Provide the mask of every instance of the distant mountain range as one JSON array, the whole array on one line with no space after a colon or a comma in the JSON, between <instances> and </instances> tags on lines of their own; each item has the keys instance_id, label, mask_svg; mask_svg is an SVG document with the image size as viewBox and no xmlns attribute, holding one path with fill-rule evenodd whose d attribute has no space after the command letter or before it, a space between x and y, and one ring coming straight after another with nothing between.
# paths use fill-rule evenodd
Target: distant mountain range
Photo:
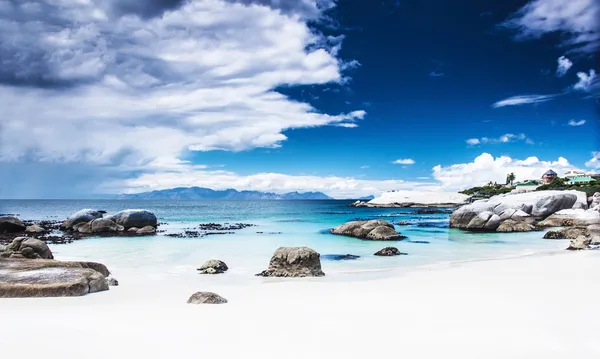
<instances>
[{"instance_id":1,"label":"distant mountain range","mask_svg":"<svg viewBox=\"0 0 600 359\"><path fill-rule=\"evenodd\" d=\"M186 188L185 187L132 194L123 194L118 196L119 199L137 199L146 200L159 199L163 200L167 199L176 200L332 200L333 198L328 196L321 192L308 192L302 193L296 192L292 192L284 194L277 194L268 192L250 191L239 191L232 189L217 191L208 188L194 187Z\"/></svg>"}]
</instances>

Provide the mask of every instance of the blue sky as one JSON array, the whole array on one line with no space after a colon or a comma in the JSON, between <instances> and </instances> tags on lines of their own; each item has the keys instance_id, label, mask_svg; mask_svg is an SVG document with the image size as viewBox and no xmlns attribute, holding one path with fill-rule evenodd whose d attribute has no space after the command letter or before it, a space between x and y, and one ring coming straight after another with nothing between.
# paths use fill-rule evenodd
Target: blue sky
<instances>
[{"instance_id":1,"label":"blue sky","mask_svg":"<svg viewBox=\"0 0 600 359\"><path fill-rule=\"evenodd\" d=\"M0 73L0 106L5 109L0 129L0 198L49 198L86 197L101 193L135 192L179 186L249 189L277 192L319 190L339 198L366 195L392 189L456 190L493 180L502 181L508 171L520 178L537 177L550 166L559 172L574 168L592 171L600 167L598 108L594 101L598 94L598 51L600 43L599 4L593 0L474 1L407 1L311 0L289 1L250 0L152 1L92 1L85 5L72 0L19 2L0 0L0 53L6 59Z\"/></svg>"}]
</instances>

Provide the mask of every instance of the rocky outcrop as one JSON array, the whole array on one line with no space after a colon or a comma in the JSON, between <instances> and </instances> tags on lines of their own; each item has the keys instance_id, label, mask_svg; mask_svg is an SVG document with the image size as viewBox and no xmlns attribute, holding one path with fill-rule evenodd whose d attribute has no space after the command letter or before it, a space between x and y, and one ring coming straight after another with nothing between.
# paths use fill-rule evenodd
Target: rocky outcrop
<instances>
[{"instance_id":1,"label":"rocky outcrop","mask_svg":"<svg viewBox=\"0 0 600 359\"><path fill-rule=\"evenodd\" d=\"M312 249L305 247L282 247L276 250L270 261L268 269L256 275L258 276L271 277L320 277L325 275L321 267L320 254Z\"/></svg>"},{"instance_id":2,"label":"rocky outcrop","mask_svg":"<svg viewBox=\"0 0 600 359\"><path fill-rule=\"evenodd\" d=\"M506 219L497 227L496 231L505 233L510 232L527 232L535 230L534 226L524 221L520 221L511 219Z\"/></svg>"},{"instance_id":3,"label":"rocky outcrop","mask_svg":"<svg viewBox=\"0 0 600 359\"><path fill-rule=\"evenodd\" d=\"M109 218L126 229L133 227L142 228L147 226L156 227L158 223L157 217L151 212L144 210L129 209L117 213Z\"/></svg>"},{"instance_id":4,"label":"rocky outcrop","mask_svg":"<svg viewBox=\"0 0 600 359\"><path fill-rule=\"evenodd\" d=\"M223 261L217 260L210 260L206 262L205 262L198 270L200 274L219 274L223 273L228 270L228 266Z\"/></svg>"},{"instance_id":5,"label":"rocky outcrop","mask_svg":"<svg viewBox=\"0 0 600 359\"><path fill-rule=\"evenodd\" d=\"M585 250L590 249L591 240L589 237L583 236L578 237L578 238L571 241L569 246L566 250L574 250L572 251L581 250Z\"/></svg>"},{"instance_id":6,"label":"rocky outcrop","mask_svg":"<svg viewBox=\"0 0 600 359\"><path fill-rule=\"evenodd\" d=\"M574 191L540 191L534 192L499 195L486 200L480 200L468 205L463 206L454 211L450 218L450 226L454 228L481 231L495 231L499 228L506 230L512 222L500 228L502 222L509 220L531 224L544 219L559 211L576 209L584 212L587 207L587 200L584 192Z\"/></svg>"},{"instance_id":7,"label":"rocky outcrop","mask_svg":"<svg viewBox=\"0 0 600 359\"><path fill-rule=\"evenodd\" d=\"M90 227L91 233L97 233L116 232L120 232L124 230L123 226L119 225L112 220L107 218L100 218L94 220L90 222Z\"/></svg>"},{"instance_id":8,"label":"rocky outcrop","mask_svg":"<svg viewBox=\"0 0 600 359\"><path fill-rule=\"evenodd\" d=\"M152 235L156 234L156 228L151 226L145 226L145 227L138 229L134 232L138 235L144 235L149 236L147 235ZM137 227L133 227L131 228L135 228Z\"/></svg>"},{"instance_id":9,"label":"rocky outcrop","mask_svg":"<svg viewBox=\"0 0 600 359\"><path fill-rule=\"evenodd\" d=\"M28 226L25 230L25 232L35 234L42 234L47 232L49 231L37 224L35 224Z\"/></svg>"},{"instance_id":10,"label":"rocky outcrop","mask_svg":"<svg viewBox=\"0 0 600 359\"><path fill-rule=\"evenodd\" d=\"M598 211L600 211L600 192L596 192L590 199L591 199L589 206L589 208Z\"/></svg>"},{"instance_id":11,"label":"rocky outcrop","mask_svg":"<svg viewBox=\"0 0 600 359\"><path fill-rule=\"evenodd\" d=\"M400 252L397 248L393 247L387 247L385 248L380 250L373 254L376 256L390 256L407 255L407 253Z\"/></svg>"},{"instance_id":12,"label":"rocky outcrop","mask_svg":"<svg viewBox=\"0 0 600 359\"><path fill-rule=\"evenodd\" d=\"M576 226L586 226L596 224L600 224L600 212L590 209L586 210L582 209L568 209L556 212L537 224L540 227Z\"/></svg>"},{"instance_id":13,"label":"rocky outcrop","mask_svg":"<svg viewBox=\"0 0 600 359\"><path fill-rule=\"evenodd\" d=\"M80 262L64 262L52 260L36 260L6 259L0 258L0 297L4 298L27 297L48 297L79 296L100 291L109 290L106 278L102 273L93 269L94 265Z\"/></svg>"},{"instance_id":14,"label":"rocky outcrop","mask_svg":"<svg viewBox=\"0 0 600 359\"><path fill-rule=\"evenodd\" d=\"M38 239L26 237L17 237L8 245L0 255L5 258L38 259L53 259L53 255L46 243Z\"/></svg>"},{"instance_id":15,"label":"rocky outcrop","mask_svg":"<svg viewBox=\"0 0 600 359\"><path fill-rule=\"evenodd\" d=\"M589 233L585 227L568 227L555 231L549 231L544 235L544 239L576 239L581 236L588 236Z\"/></svg>"},{"instance_id":16,"label":"rocky outcrop","mask_svg":"<svg viewBox=\"0 0 600 359\"><path fill-rule=\"evenodd\" d=\"M66 230L73 230L74 226L80 223L87 223L92 221L96 219L102 218L105 211L96 210L90 209L84 209L73 214L62 224L61 229Z\"/></svg>"},{"instance_id":17,"label":"rocky outcrop","mask_svg":"<svg viewBox=\"0 0 600 359\"><path fill-rule=\"evenodd\" d=\"M223 304L227 303L227 299L224 298L215 293L209 292L197 292L190 297L187 302L189 304Z\"/></svg>"},{"instance_id":18,"label":"rocky outcrop","mask_svg":"<svg viewBox=\"0 0 600 359\"><path fill-rule=\"evenodd\" d=\"M22 232L26 230L26 226L16 217L5 216L0 218L0 234L5 233L17 233Z\"/></svg>"},{"instance_id":19,"label":"rocky outcrop","mask_svg":"<svg viewBox=\"0 0 600 359\"><path fill-rule=\"evenodd\" d=\"M405 236L401 236L394 228L394 226L388 222L381 220L371 220L369 221L353 221L346 223L331 230L332 234L348 236L369 240L401 240L406 238Z\"/></svg>"}]
</instances>

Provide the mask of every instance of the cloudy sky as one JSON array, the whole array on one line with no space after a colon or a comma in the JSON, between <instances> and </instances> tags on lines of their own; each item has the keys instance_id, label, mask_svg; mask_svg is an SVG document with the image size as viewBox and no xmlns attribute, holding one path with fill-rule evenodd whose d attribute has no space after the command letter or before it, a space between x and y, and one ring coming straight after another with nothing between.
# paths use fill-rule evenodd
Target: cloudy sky
<instances>
[{"instance_id":1,"label":"cloudy sky","mask_svg":"<svg viewBox=\"0 0 600 359\"><path fill-rule=\"evenodd\" d=\"M596 0L455 0L337 0L0 0L0 198L85 198L107 193L137 192L183 186L263 190L277 192L318 190L339 198L376 194L389 189L432 189L456 190L490 181L502 182L510 171L520 179L537 177L551 167L559 173L572 168L600 171L599 77L600 1Z\"/></svg>"}]
</instances>

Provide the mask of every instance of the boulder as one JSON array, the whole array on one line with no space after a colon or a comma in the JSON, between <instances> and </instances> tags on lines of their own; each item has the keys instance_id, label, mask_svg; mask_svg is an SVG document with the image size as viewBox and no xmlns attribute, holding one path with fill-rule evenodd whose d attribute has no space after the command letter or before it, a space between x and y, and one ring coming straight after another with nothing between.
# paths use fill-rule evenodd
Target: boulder
<instances>
[{"instance_id":1,"label":"boulder","mask_svg":"<svg viewBox=\"0 0 600 359\"><path fill-rule=\"evenodd\" d=\"M187 302L189 304L224 304L229 302L224 298L215 293L209 292L197 292L190 297Z\"/></svg>"},{"instance_id":2,"label":"boulder","mask_svg":"<svg viewBox=\"0 0 600 359\"><path fill-rule=\"evenodd\" d=\"M499 226L501 222L500 216L490 211L485 211L480 213L472 219L467 226L466 229L475 231L479 230L488 231L492 231L496 230Z\"/></svg>"},{"instance_id":3,"label":"boulder","mask_svg":"<svg viewBox=\"0 0 600 359\"><path fill-rule=\"evenodd\" d=\"M596 192L591 198L589 208L598 211L600 211L600 192Z\"/></svg>"},{"instance_id":4,"label":"boulder","mask_svg":"<svg viewBox=\"0 0 600 359\"><path fill-rule=\"evenodd\" d=\"M368 221L352 221L339 226L331 230L331 234L341 235L371 240L401 240L407 237L402 236L395 230L393 225L386 221L380 220L372 220Z\"/></svg>"},{"instance_id":5,"label":"boulder","mask_svg":"<svg viewBox=\"0 0 600 359\"><path fill-rule=\"evenodd\" d=\"M586 228L578 227L568 227L555 231L548 231L544 236L545 239L576 239L581 236L587 236L588 232Z\"/></svg>"},{"instance_id":6,"label":"boulder","mask_svg":"<svg viewBox=\"0 0 600 359\"><path fill-rule=\"evenodd\" d=\"M91 222L82 222L84 223L79 223L73 227L73 230L83 234L92 234L92 226Z\"/></svg>"},{"instance_id":7,"label":"boulder","mask_svg":"<svg viewBox=\"0 0 600 359\"><path fill-rule=\"evenodd\" d=\"M400 252L397 248L393 247L387 247L385 248L380 250L373 254L376 256L390 256L407 255L407 253Z\"/></svg>"},{"instance_id":8,"label":"boulder","mask_svg":"<svg viewBox=\"0 0 600 359\"><path fill-rule=\"evenodd\" d=\"M575 226L586 226L594 224L600 224L600 213L594 210L572 209L567 210L562 210L553 214L537 224L538 226L543 227Z\"/></svg>"},{"instance_id":9,"label":"boulder","mask_svg":"<svg viewBox=\"0 0 600 359\"><path fill-rule=\"evenodd\" d=\"M120 232L124 230L124 227L107 218L100 218L94 220L90 222L90 229L92 233L105 233Z\"/></svg>"},{"instance_id":10,"label":"boulder","mask_svg":"<svg viewBox=\"0 0 600 359\"><path fill-rule=\"evenodd\" d=\"M320 254L312 249L305 247L282 247L276 250L270 261L268 269L256 275L258 276L271 277L320 277L325 275L321 268Z\"/></svg>"},{"instance_id":11,"label":"boulder","mask_svg":"<svg viewBox=\"0 0 600 359\"><path fill-rule=\"evenodd\" d=\"M53 255L46 243L38 239L26 237L16 237L6 248L2 253L1 256L7 258L16 258L39 259L53 259Z\"/></svg>"},{"instance_id":12,"label":"boulder","mask_svg":"<svg viewBox=\"0 0 600 359\"><path fill-rule=\"evenodd\" d=\"M581 236L571 241L569 246L566 250L585 250L590 249L591 239L585 236Z\"/></svg>"},{"instance_id":13,"label":"boulder","mask_svg":"<svg viewBox=\"0 0 600 359\"><path fill-rule=\"evenodd\" d=\"M144 227L137 230L136 233L138 235L152 235L156 234L156 230L155 227L149 226L144 226ZM131 227L134 228L136 227Z\"/></svg>"},{"instance_id":14,"label":"boulder","mask_svg":"<svg viewBox=\"0 0 600 359\"><path fill-rule=\"evenodd\" d=\"M584 192L568 190L570 191L541 191L513 194L498 195L486 200L480 200L470 204L462 206L453 212L450 218L450 226L454 228L467 229L473 219L485 212L490 212L499 216L500 221L507 219L519 219L513 217L532 217L532 220L541 220L561 210L577 208L575 209L587 208L587 200ZM487 229L480 224L486 217L482 217L471 225L477 230ZM496 222L492 221L488 227L493 228Z\"/></svg>"},{"instance_id":15,"label":"boulder","mask_svg":"<svg viewBox=\"0 0 600 359\"><path fill-rule=\"evenodd\" d=\"M5 216L0 218L0 234L5 233L17 233L22 232L26 230L26 226L16 217Z\"/></svg>"},{"instance_id":16,"label":"boulder","mask_svg":"<svg viewBox=\"0 0 600 359\"><path fill-rule=\"evenodd\" d=\"M119 281L112 277L108 277L107 279L106 277L107 285L110 286L117 286L119 285Z\"/></svg>"},{"instance_id":17,"label":"boulder","mask_svg":"<svg viewBox=\"0 0 600 359\"><path fill-rule=\"evenodd\" d=\"M511 219L506 219L508 220L503 221L496 230L498 232L528 232L534 230L535 228L534 226L524 221L520 221Z\"/></svg>"},{"instance_id":18,"label":"boulder","mask_svg":"<svg viewBox=\"0 0 600 359\"><path fill-rule=\"evenodd\" d=\"M32 260L4 259L0 258L0 298L27 297L46 297L79 296L100 291L109 290L106 278L103 274L86 266L79 262L64 262L52 260Z\"/></svg>"},{"instance_id":19,"label":"boulder","mask_svg":"<svg viewBox=\"0 0 600 359\"><path fill-rule=\"evenodd\" d=\"M127 229L134 227L142 228L148 226L157 227L158 222L157 218L153 213L146 210L129 209L117 213L110 217L111 220Z\"/></svg>"},{"instance_id":20,"label":"boulder","mask_svg":"<svg viewBox=\"0 0 600 359\"><path fill-rule=\"evenodd\" d=\"M105 211L96 210L90 209L84 209L73 214L61 225L61 229L66 230L72 230L74 226L80 223L85 223L90 222L95 219L102 218Z\"/></svg>"},{"instance_id":21,"label":"boulder","mask_svg":"<svg viewBox=\"0 0 600 359\"><path fill-rule=\"evenodd\" d=\"M223 273L228 270L228 268L226 264L222 261L218 260L210 260L206 262L198 269L198 270L200 274L219 274Z\"/></svg>"},{"instance_id":22,"label":"boulder","mask_svg":"<svg viewBox=\"0 0 600 359\"><path fill-rule=\"evenodd\" d=\"M135 233L139 230L141 229L136 227L132 227L128 229L127 232Z\"/></svg>"},{"instance_id":23,"label":"boulder","mask_svg":"<svg viewBox=\"0 0 600 359\"><path fill-rule=\"evenodd\" d=\"M29 233L38 234L49 232L46 229L37 224L33 224L33 225L28 226L25 231L25 232Z\"/></svg>"}]
</instances>

